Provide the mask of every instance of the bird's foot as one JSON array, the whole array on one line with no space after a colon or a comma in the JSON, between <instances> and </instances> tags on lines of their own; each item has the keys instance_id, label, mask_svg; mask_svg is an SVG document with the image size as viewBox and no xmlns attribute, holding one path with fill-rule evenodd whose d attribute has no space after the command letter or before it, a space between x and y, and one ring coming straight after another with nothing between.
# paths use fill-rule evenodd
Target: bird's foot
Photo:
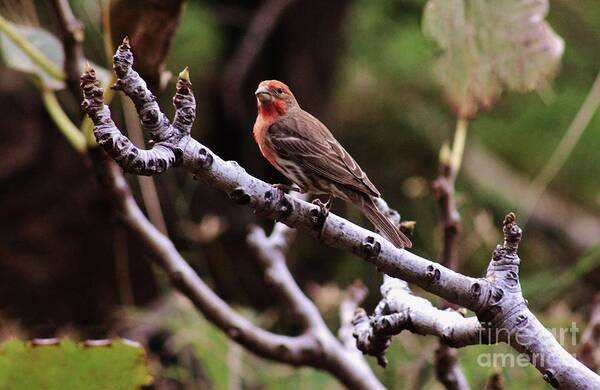
<instances>
[{"instance_id":1,"label":"bird's foot","mask_svg":"<svg viewBox=\"0 0 600 390\"><path fill-rule=\"evenodd\" d=\"M319 211L315 211L314 220L315 218L315 226L318 230L322 229L326 219L329 215L329 209L330 211L333 204L333 198L330 196L324 204L319 198L312 201L312 205L313 204L319 207Z\"/></svg>"},{"instance_id":2,"label":"bird's foot","mask_svg":"<svg viewBox=\"0 0 600 390\"><path fill-rule=\"evenodd\" d=\"M284 192L292 192L290 191L301 193L299 194L304 194L305 192L304 190L295 185L290 185L278 183L277 184L273 184L272 186L277 189Z\"/></svg>"},{"instance_id":3,"label":"bird's foot","mask_svg":"<svg viewBox=\"0 0 600 390\"><path fill-rule=\"evenodd\" d=\"M311 204L317 205L320 209L320 210L323 215L325 219L328 215L333 203L332 197L329 197L327 201L324 203L318 198L314 199Z\"/></svg>"}]
</instances>

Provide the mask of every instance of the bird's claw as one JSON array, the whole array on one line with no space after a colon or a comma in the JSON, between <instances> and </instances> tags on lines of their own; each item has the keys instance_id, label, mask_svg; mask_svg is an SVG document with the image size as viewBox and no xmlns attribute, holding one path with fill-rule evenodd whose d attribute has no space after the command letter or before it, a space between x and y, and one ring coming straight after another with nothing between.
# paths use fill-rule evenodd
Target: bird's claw
<instances>
[{"instance_id":1,"label":"bird's claw","mask_svg":"<svg viewBox=\"0 0 600 390\"><path fill-rule=\"evenodd\" d=\"M311 210L311 214L314 220L314 226L316 230L321 231L329 214L332 204L332 197L330 196L327 201L328 202L323 203L319 198L314 199L311 204L318 206L318 211L315 209Z\"/></svg>"},{"instance_id":2,"label":"bird's claw","mask_svg":"<svg viewBox=\"0 0 600 390\"><path fill-rule=\"evenodd\" d=\"M326 219L332 206L332 199L330 196L327 201L324 203L318 198L314 199L311 204L317 205L320 209L323 219Z\"/></svg>"}]
</instances>

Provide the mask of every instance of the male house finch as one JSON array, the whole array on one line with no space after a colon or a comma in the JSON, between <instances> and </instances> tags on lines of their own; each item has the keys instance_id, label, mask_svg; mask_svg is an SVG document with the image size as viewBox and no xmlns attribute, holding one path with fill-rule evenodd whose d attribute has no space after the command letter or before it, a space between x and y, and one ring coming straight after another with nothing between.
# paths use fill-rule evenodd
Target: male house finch
<instances>
[{"instance_id":1,"label":"male house finch","mask_svg":"<svg viewBox=\"0 0 600 390\"><path fill-rule=\"evenodd\" d=\"M326 126L309 113L301 109L288 86L278 80L268 80L260 83L255 93L258 107L258 114L253 130L254 137L263 156L277 169L305 192L328 195L328 200L324 205L317 198L316 202L326 213L331 206L331 197L333 196L355 204L379 231L398 248L411 247L411 242L378 208L374 199L380 197L380 193L355 161L333 136Z\"/></svg>"}]
</instances>

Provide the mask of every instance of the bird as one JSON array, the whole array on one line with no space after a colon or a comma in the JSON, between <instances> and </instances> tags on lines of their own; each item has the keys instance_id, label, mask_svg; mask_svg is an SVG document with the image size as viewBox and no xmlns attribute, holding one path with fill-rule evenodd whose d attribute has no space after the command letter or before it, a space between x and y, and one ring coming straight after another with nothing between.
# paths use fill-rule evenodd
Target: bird
<instances>
[{"instance_id":1,"label":"bird","mask_svg":"<svg viewBox=\"0 0 600 390\"><path fill-rule=\"evenodd\" d=\"M411 242L377 206L377 200L381 194L357 163L321 121L300 107L289 87L283 82L276 80L266 80L261 82L255 92L258 112L253 129L253 136L264 158L296 186L290 186L279 184L274 185L281 190L286 189L318 195L327 195L327 200L324 204L318 197L313 203L318 205L326 218L331 207L334 197L351 203L358 207L366 217L385 238L398 248L411 248Z\"/></svg>"}]
</instances>

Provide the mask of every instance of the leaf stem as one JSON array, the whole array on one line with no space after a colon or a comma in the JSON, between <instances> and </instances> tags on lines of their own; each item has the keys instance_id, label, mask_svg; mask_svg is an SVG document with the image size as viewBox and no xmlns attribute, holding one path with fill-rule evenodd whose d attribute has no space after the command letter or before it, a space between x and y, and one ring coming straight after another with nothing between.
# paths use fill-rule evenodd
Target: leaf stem
<instances>
[{"instance_id":1,"label":"leaf stem","mask_svg":"<svg viewBox=\"0 0 600 390\"><path fill-rule=\"evenodd\" d=\"M459 172L463 157L468 127L468 120L462 118L458 118L457 120L453 143L451 150L451 164L453 171L455 175Z\"/></svg>"},{"instance_id":2,"label":"leaf stem","mask_svg":"<svg viewBox=\"0 0 600 390\"><path fill-rule=\"evenodd\" d=\"M49 114L56 125L63 135L78 152L83 153L86 151L87 146L85 137L64 112L53 91L42 87L41 92L43 102Z\"/></svg>"},{"instance_id":3,"label":"leaf stem","mask_svg":"<svg viewBox=\"0 0 600 390\"><path fill-rule=\"evenodd\" d=\"M56 79L61 81L65 81L65 75L62 69L50 60L40 51L17 31L12 24L1 15L0 16L0 32L4 33L11 40L22 50L28 55L30 59L47 72L47 74Z\"/></svg>"}]
</instances>

